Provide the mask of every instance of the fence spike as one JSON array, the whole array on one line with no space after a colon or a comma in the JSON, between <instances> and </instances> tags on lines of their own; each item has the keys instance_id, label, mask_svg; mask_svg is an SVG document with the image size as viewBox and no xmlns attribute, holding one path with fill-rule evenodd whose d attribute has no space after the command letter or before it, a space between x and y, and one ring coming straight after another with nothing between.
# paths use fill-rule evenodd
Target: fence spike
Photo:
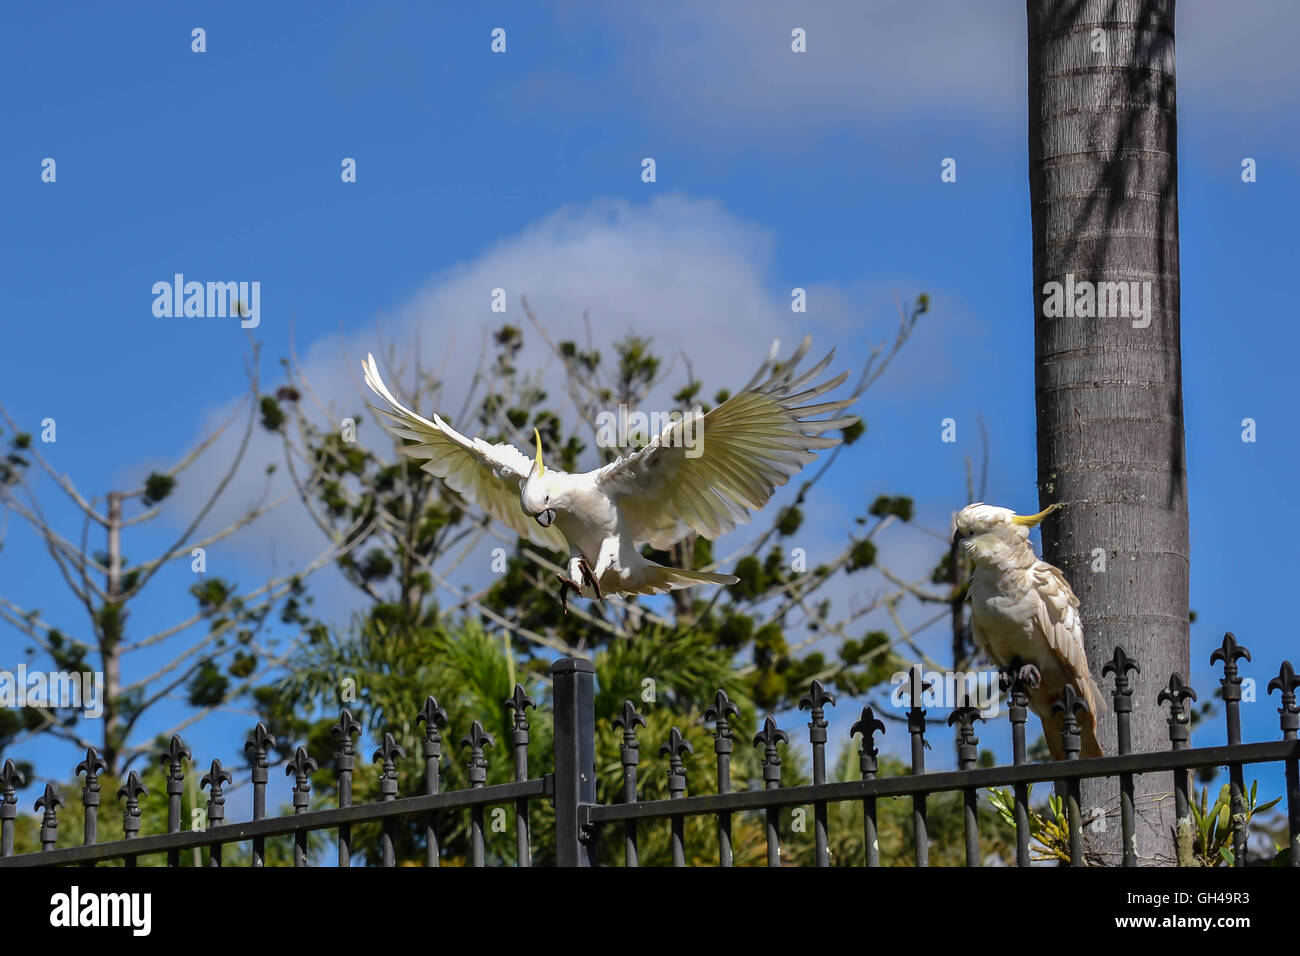
<instances>
[{"instance_id":1,"label":"fence spike","mask_svg":"<svg viewBox=\"0 0 1300 956\"><path fill-rule=\"evenodd\" d=\"M1197 701L1197 694L1176 672L1171 674L1168 685L1157 694L1157 704L1166 703L1170 704L1170 715L1167 722L1172 749L1176 751L1187 749L1190 737L1190 716L1185 705L1187 701ZM1177 768L1173 772L1176 823L1175 842L1180 864L1184 864L1182 846L1185 839L1189 839L1192 826L1190 807L1190 787L1189 772L1184 768Z\"/></svg>"},{"instance_id":2,"label":"fence spike","mask_svg":"<svg viewBox=\"0 0 1300 956\"><path fill-rule=\"evenodd\" d=\"M256 725L251 738L244 745L244 752L248 756L254 788L253 801L253 820L259 820L265 818L265 795L268 778L267 752L276 745L276 739L260 720ZM252 842L253 846L251 862L252 867L264 867L264 837L255 837Z\"/></svg>"},{"instance_id":3,"label":"fence spike","mask_svg":"<svg viewBox=\"0 0 1300 956\"><path fill-rule=\"evenodd\" d=\"M1223 676L1220 680L1222 698L1225 704L1225 715L1228 745L1233 746L1241 744L1241 729L1240 708L1243 679L1240 675L1236 662L1241 659L1251 661L1250 651L1238 643L1233 632L1226 632L1220 647L1210 655L1210 666L1217 662L1223 662ZM1243 766L1239 763L1229 763L1233 866L1241 867L1246 865L1248 839Z\"/></svg>"},{"instance_id":4,"label":"fence spike","mask_svg":"<svg viewBox=\"0 0 1300 956\"><path fill-rule=\"evenodd\" d=\"M763 728L753 738L753 746L763 745L763 771L764 789L776 789L780 787L782 759L779 750L779 744L789 744L789 736L785 731L778 728L772 715L767 715L764 720ZM779 812L776 807L768 807L765 811L767 854L768 867L779 867L781 863L780 857Z\"/></svg>"},{"instance_id":5,"label":"fence spike","mask_svg":"<svg viewBox=\"0 0 1300 956\"><path fill-rule=\"evenodd\" d=\"M731 793L731 775L730 762L733 749L733 733L729 717L739 717L739 708L720 687L715 694L714 702L703 712L704 723L715 723L715 728L713 732L717 779L717 793L722 794ZM731 836L732 814L727 811L720 811L717 815L717 824L719 844L719 865L724 868L734 866L734 859Z\"/></svg>"},{"instance_id":6,"label":"fence spike","mask_svg":"<svg viewBox=\"0 0 1300 956\"><path fill-rule=\"evenodd\" d=\"M685 796L687 785L687 773L682 758L683 754L694 754L693 747L681 734L677 726L672 726L670 732L668 741L659 748L659 754L669 756L669 764L667 772L670 799L679 799ZM672 865L676 867L685 867L684 842L684 817L678 815L670 818Z\"/></svg>"},{"instance_id":7,"label":"fence spike","mask_svg":"<svg viewBox=\"0 0 1300 956\"><path fill-rule=\"evenodd\" d=\"M34 810L44 810L40 832L40 840L43 852L52 850L57 841L58 822L57 817L57 809L66 805L57 787L51 782L47 782L43 793L34 803Z\"/></svg>"},{"instance_id":8,"label":"fence spike","mask_svg":"<svg viewBox=\"0 0 1300 956\"><path fill-rule=\"evenodd\" d=\"M169 746L159 754L160 762L169 769L165 788L168 795L168 832L178 832L180 828L181 804L184 782L183 762L193 760L190 751L183 743L179 735L172 735ZM179 866L179 851L172 850L167 853L167 866L172 867Z\"/></svg>"},{"instance_id":9,"label":"fence spike","mask_svg":"<svg viewBox=\"0 0 1300 956\"><path fill-rule=\"evenodd\" d=\"M425 793L431 795L440 791L440 768L442 740L441 728L446 725L448 718L447 713L433 695L429 695L415 719L426 726L422 748L425 761ZM440 866L440 849L437 831L437 813L430 812L425 819L426 843L426 866L435 867Z\"/></svg>"},{"instance_id":10,"label":"fence spike","mask_svg":"<svg viewBox=\"0 0 1300 956\"><path fill-rule=\"evenodd\" d=\"M310 807L310 794L311 784L310 775L318 769L317 761L308 755L304 747L298 746L293 758L285 764L286 775L294 777L294 782L292 790L294 814L305 813ZM306 867L307 832L304 828L294 832L295 843L294 866L299 867Z\"/></svg>"},{"instance_id":11,"label":"fence spike","mask_svg":"<svg viewBox=\"0 0 1300 956\"><path fill-rule=\"evenodd\" d=\"M209 771L201 776L199 784L200 788L209 787L210 791L207 807L208 829L218 827L223 823L225 798L221 784L233 782L232 775L223 768L219 759L213 758ZM222 864L222 844L217 842L210 845L209 866L219 868Z\"/></svg>"},{"instance_id":12,"label":"fence spike","mask_svg":"<svg viewBox=\"0 0 1300 956\"><path fill-rule=\"evenodd\" d=\"M469 748L470 752L467 761L468 776L472 790L482 788L486 783L488 763L484 753L484 747L496 745L492 734L484 730L479 721L473 720L469 734L461 739L460 745L462 749ZM479 805L471 808L471 864L476 867L485 867L485 844L483 807Z\"/></svg>"},{"instance_id":13,"label":"fence spike","mask_svg":"<svg viewBox=\"0 0 1300 956\"><path fill-rule=\"evenodd\" d=\"M512 696L505 701L505 707L513 712L512 742L514 757L514 781L528 780L528 748L530 727L526 714L526 708L536 708L534 701L528 697L522 685L516 682ZM515 802L516 848L517 865L522 868L531 866L531 852L528 817L528 800L520 799Z\"/></svg>"},{"instance_id":14,"label":"fence spike","mask_svg":"<svg viewBox=\"0 0 1300 956\"><path fill-rule=\"evenodd\" d=\"M836 705L835 695L824 688L820 680L812 679L809 694L803 696L799 702L799 710L810 709L809 734L813 752L813 781L816 786L826 782L825 752L828 723L824 715L824 707ZM815 860L818 867L829 866L829 848L827 814L827 805L825 801L815 801L813 805L815 822Z\"/></svg>"},{"instance_id":15,"label":"fence spike","mask_svg":"<svg viewBox=\"0 0 1300 956\"><path fill-rule=\"evenodd\" d=\"M341 708L339 720L331 727L331 735L335 741L335 763L338 793L338 807L343 808L352 806L352 778L355 766L355 748L353 738L360 735L361 728L347 708ZM344 868L350 867L351 823L340 823L337 833L338 866Z\"/></svg>"},{"instance_id":16,"label":"fence spike","mask_svg":"<svg viewBox=\"0 0 1300 956\"><path fill-rule=\"evenodd\" d=\"M1116 715L1117 741L1117 753L1122 756L1131 753L1131 720L1134 688L1129 673L1140 673L1139 662L1129 656L1122 646L1116 645L1112 659L1103 665L1102 676L1113 675L1115 687L1111 698ZM1134 798L1134 779L1132 773L1121 773L1119 777L1122 853L1122 866L1132 867L1137 865L1136 844L1136 818Z\"/></svg>"},{"instance_id":17,"label":"fence spike","mask_svg":"<svg viewBox=\"0 0 1300 956\"><path fill-rule=\"evenodd\" d=\"M1280 721L1284 740L1296 740L1300 727L1300 705L1297 705L1296 692L1300 685L1300 679L1289 660L1283 660L1277 677L1271 680L1267 688L1268 693L1278 690L1281 696ZM1300 760L1290 756L1285 763L1285 769L1290 863L1290 867L1300 867Z\"/></svg>"},{"instance_id":18,"label":"fence spike","mask_svg":"<svg viewBox=\"0 0 1300 956\"><path fill-rule=\"evenodd\" d=\"M123 825L124 839L129 840L135 838L141 828L141 810L139 806L139 798L148 794L148 790L140 780L137 772L133 770L128 773L127 781L119 788L117 796L125 799L123 814ZM134 855L124 858L124 862L127 867L134 867L136 863Z\"/></svg>"},{"instance_id":19,"label":"fence spike","mask_svg":"<svg viewBox=\"0 0 1300 956\"><path fill-rule=\"evenodd\" d=\"M850 727L850 737L856 734L861 736L859 762L861 777L864 781L874 779L878 768L878 749L875 742L875 734L886 732L886 725L875 715L871 706L863 706L859 719ZM877 802L874 795L863 799L863 821L866 867L879 867L879 848L877 824Z\"/></svg>"},{"instance_id":20,"label":"fence spike","mask_svg":"<svg viewBox=\"0 0 1300 956\"><path fill-rule=\"evenodd\" d=\"M108 770L106 764L95 747L91 746L86 749L86 757L74 768L77 775L85 774L82 790L82 800L84 811L83 845L92 845L97 842L97 824L98 808L101 803L101 790L98 775Z\"/></svg>"},{"instance_id":21,"label":"fence spike","mask_svg":"<svg viewBox=\"0 0 1300 956\"><path fill-rule=\"evenodd\" d=\"M636 803L637 769L639 761L639 746L636 730L637 726L646 727L644 716L637 712L634 702L625 698L621 715L614 718L612 724L614 729L622 729L622 739L620 745L620 761L624 776L623 803ZM639 858L637 825L635 820L627 820L624 826L625 866L634 867L639 866Z\"/></svg>"}]
</instances>

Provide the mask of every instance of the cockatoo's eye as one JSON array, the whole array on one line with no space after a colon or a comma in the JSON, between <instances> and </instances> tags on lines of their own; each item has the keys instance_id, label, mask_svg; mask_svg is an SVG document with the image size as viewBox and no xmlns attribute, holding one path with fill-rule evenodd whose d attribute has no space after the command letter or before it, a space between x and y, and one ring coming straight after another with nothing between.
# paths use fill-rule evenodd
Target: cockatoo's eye
<instances>
[{"instance_id":1,"label":"cockatoo's eye","mask_svg":"<svg viewBox=\"0 0 1300 956\"><path fill-rule=\"evenodd\" d=\"M549 493L547 493L544 498L544 503L545 505L549 505Z\"/></svg>"}]
</instances>

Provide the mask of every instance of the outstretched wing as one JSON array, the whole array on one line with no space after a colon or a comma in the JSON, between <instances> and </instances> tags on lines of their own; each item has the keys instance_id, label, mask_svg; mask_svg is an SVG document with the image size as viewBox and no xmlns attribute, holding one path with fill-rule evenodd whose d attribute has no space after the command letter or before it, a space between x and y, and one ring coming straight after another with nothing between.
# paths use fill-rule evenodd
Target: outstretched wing
<instances>
[{"instance_id":1,"label":"outstretched wing","mask_svg":"<svg viewBox=\"0 0 1300 956\"><path fill-rule=\"evenodd\" d=\"M1079 601L1059 569L1043 561L1037 561L1031 570L1031 584L1040 598L1037 616L1037 627L1066 669L1074 674L1076 689L1087 705L1094 724L1099 714L1098 708L1106 709L1104 698L1099 691L1088 666L1079 609Z\"/></svg>"},{"instance_id":2,"label":"outstretched wing","mask_svg":"<svg viewBox=\"0 0 1300 956\"><path fill-rule=\"evenodd\" d=\"M667 427L638 452L619 458L596 473L599 486L615 501L634 538L664 550L692 530L712 540L749 520L749 512L760 509L780 486L815 458L815 451L838 445L841 437L822 437L824 432L847 427L857 420L854 415L811 421L817 415L838 413L857 399L855 395L841 400L812 404L814 400L845 382L848 372L804 389L830 365L834 351L806 372L795 376L795 369L811 343L807 337L789 360L779 364L768 358L745 388L704 415L695 410Z\"/></svg>"},{"instance_id":3,"label":"outstretched wing","mask_svg":"<svg viewBox=\"0 0 1300 956\"><path fill-rule=\"evenodd\" d=\"M413 442L400 447L400 452L412 458L424 460L423 470L441 479L455 492L523 537L540 546L560 550L567 548L564 537L555 527L543 528L522 512L519 499L519 482L527 477L532 461L514 446L502 443L494 444L460 434L435 414L432 422L404 407L382 382L372 355L368 355L363 367L366 383L389 407L371 406L388 419L386 427L394 436Z\"/></svg>"}]
</instances>

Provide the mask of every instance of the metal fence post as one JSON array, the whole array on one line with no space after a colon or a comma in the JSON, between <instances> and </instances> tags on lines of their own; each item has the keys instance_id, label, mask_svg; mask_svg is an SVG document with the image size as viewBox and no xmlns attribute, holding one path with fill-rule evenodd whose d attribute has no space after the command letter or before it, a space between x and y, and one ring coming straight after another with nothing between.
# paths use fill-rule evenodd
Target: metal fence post
<instances>
[{"instance_id":1,"label":"metal fence post","mask_svg":"<svg viewBox=\"0 0 1300 956\"><path fill-rule=\"evenodd\" d=\"M9 856L13 855L14 823L18 811L16 789L26 784L25 776L15 765L11 758L7 758L0 770L0 856Z\"/></svg>"},{"instance_id":2,"label":"metal fence post","mask_svg":"<svg viewBox=\"0 0 1300 956\"><path fill-rule=\"evenodd\" d=\"M1117 736L1117 753L1122 756L1131 753L1131 724L1133 687L1129 675L1130 671L1140 673L1140 667L1137 661L1129 657L1122 647L1117 645L1111 660L1102 667L1102 675L1113 674L1115 678L1115 687L1112 700L1116 716ZM1136 843L1136 822L1134 802L1134 779L1131 773L1119 774L1121 823L1123 848L1122 853L1123 867L1133 867L1137 866Z\"/></svg>"},{"instance_id":3,"label":"metal fence post","mask_svg":"<svg viewBox=\"0 0 1300 956\"><path fill-rule=\"evenodd\" d=\"M184 776L183 762L192 760L191 753L178 735L173 734L167 749L160 753L161 762L167 769L166 791L168 795L168 833L178 833L181 825L182 799ZM167 867L179 867L179 851L172 850L167 852Z\"/></svg>"},{"instance_id":4,"label":"metal fence post","mask_svg":"<svg viewBox=\"0 0 1300 956\"><path fill-rule=\"evenodd\" d=\"M1281 693L1280 720L1284 740L1295 741L1300 731L1300 707L1297 703L1296 692L1300 685L1300 680L1289 660L1284 660L1281 665L1279 675L1270 681L1266 693L1271 694L1275 689ZM1300 867L1300 761L1292 757L1286 759L1285 766L1287 808L1289 835L1290 867Z\"/></svg>"},{"instance_id":5,"label":"metal fence post","mask_svg":"<svg viewBox=\"0 0 1300 956\"><path fill-rule=\"evenodd\" d=\"M583 808L596 802L594 687L594 666L589 660L571 657L555 661L549 670L553 680L555 755L554 791L557 866L595 866L595 847L583 830Z\"/></svg>"},{"instance_id":6,"label":"metal fence post","mask_svg":"<svg viewBox=\"0 0 1300 956\"><path fill-rule=\"evenodd\" d=\"M1226 632L1221 647L1212 653L1210 663L1222 662L1221 695L1225 705L1228 746L1241 744L1240 707L1243 681L1237 663L1239 659L1251 660L1250 651L1245 647L1238 644L1232 632ZM1248 841L1243 766L1239 763L1231 763L1229 767L1231 812L1233 867L1245 867Z\"/></svg>"},{"instance_id":7,"label":"metal fence post","mask_svg":"<svg viewBox=\"0 0 1300 956\"><path fill-rule=\"evenodd\" d=\"M1198 699L1195 691L1183 682L1180 675L1176 673L1171 674L1167 687L1158 693L1157 704L1170 703L1170 715L1168 723L1171 748L1175 751L1188 749L1190 736L1190 719L1184 704L1189 700L1194 702ZM1176 823L1175 838L1175 852L1178 865L1188 865L1187 859L1192 851L1193 822L1191 817L1188 768L1180 767L1173 772Z\"/></svg>"}]
</instances>

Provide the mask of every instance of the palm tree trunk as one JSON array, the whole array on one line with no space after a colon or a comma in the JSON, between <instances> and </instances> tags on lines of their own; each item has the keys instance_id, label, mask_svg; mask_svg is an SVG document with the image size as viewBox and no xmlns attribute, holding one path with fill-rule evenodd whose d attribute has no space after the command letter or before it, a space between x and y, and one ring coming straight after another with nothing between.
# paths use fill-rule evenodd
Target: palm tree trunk
<instances>
[{"instance_id":1,"label":"palm tree trunk","mask_svg":"<svg viewBox=\"0 0 1300 956\"><path fill-rule=\"evenodd\" d=\"M1118 644L1141 664L1134 680L1133 750L1168 750L1168 729L1155 697L1174 670L1187 677L1189 645L1187 509L1180 351L1174 32L1174 0L1028 0L1029 183L1032 208L1039 492L1041 501L1067 504L1043 525L1044 556L1062 569L1080 598L1090 667L1097 678ZM1137 778L1137 851L1141 863L1173 861L1173 809L1167 773ZM1100 781L1083 791L1084 807L1110 810L1104 826L1087 830L1088 851L1118 863L1120 845L1117 785ZM1112 709L1101 716L1097 733L1107 753L1115 753L1116 723ZM1107 701L1112 684L1101 680Z\"/></svg>"}]
</instances>

